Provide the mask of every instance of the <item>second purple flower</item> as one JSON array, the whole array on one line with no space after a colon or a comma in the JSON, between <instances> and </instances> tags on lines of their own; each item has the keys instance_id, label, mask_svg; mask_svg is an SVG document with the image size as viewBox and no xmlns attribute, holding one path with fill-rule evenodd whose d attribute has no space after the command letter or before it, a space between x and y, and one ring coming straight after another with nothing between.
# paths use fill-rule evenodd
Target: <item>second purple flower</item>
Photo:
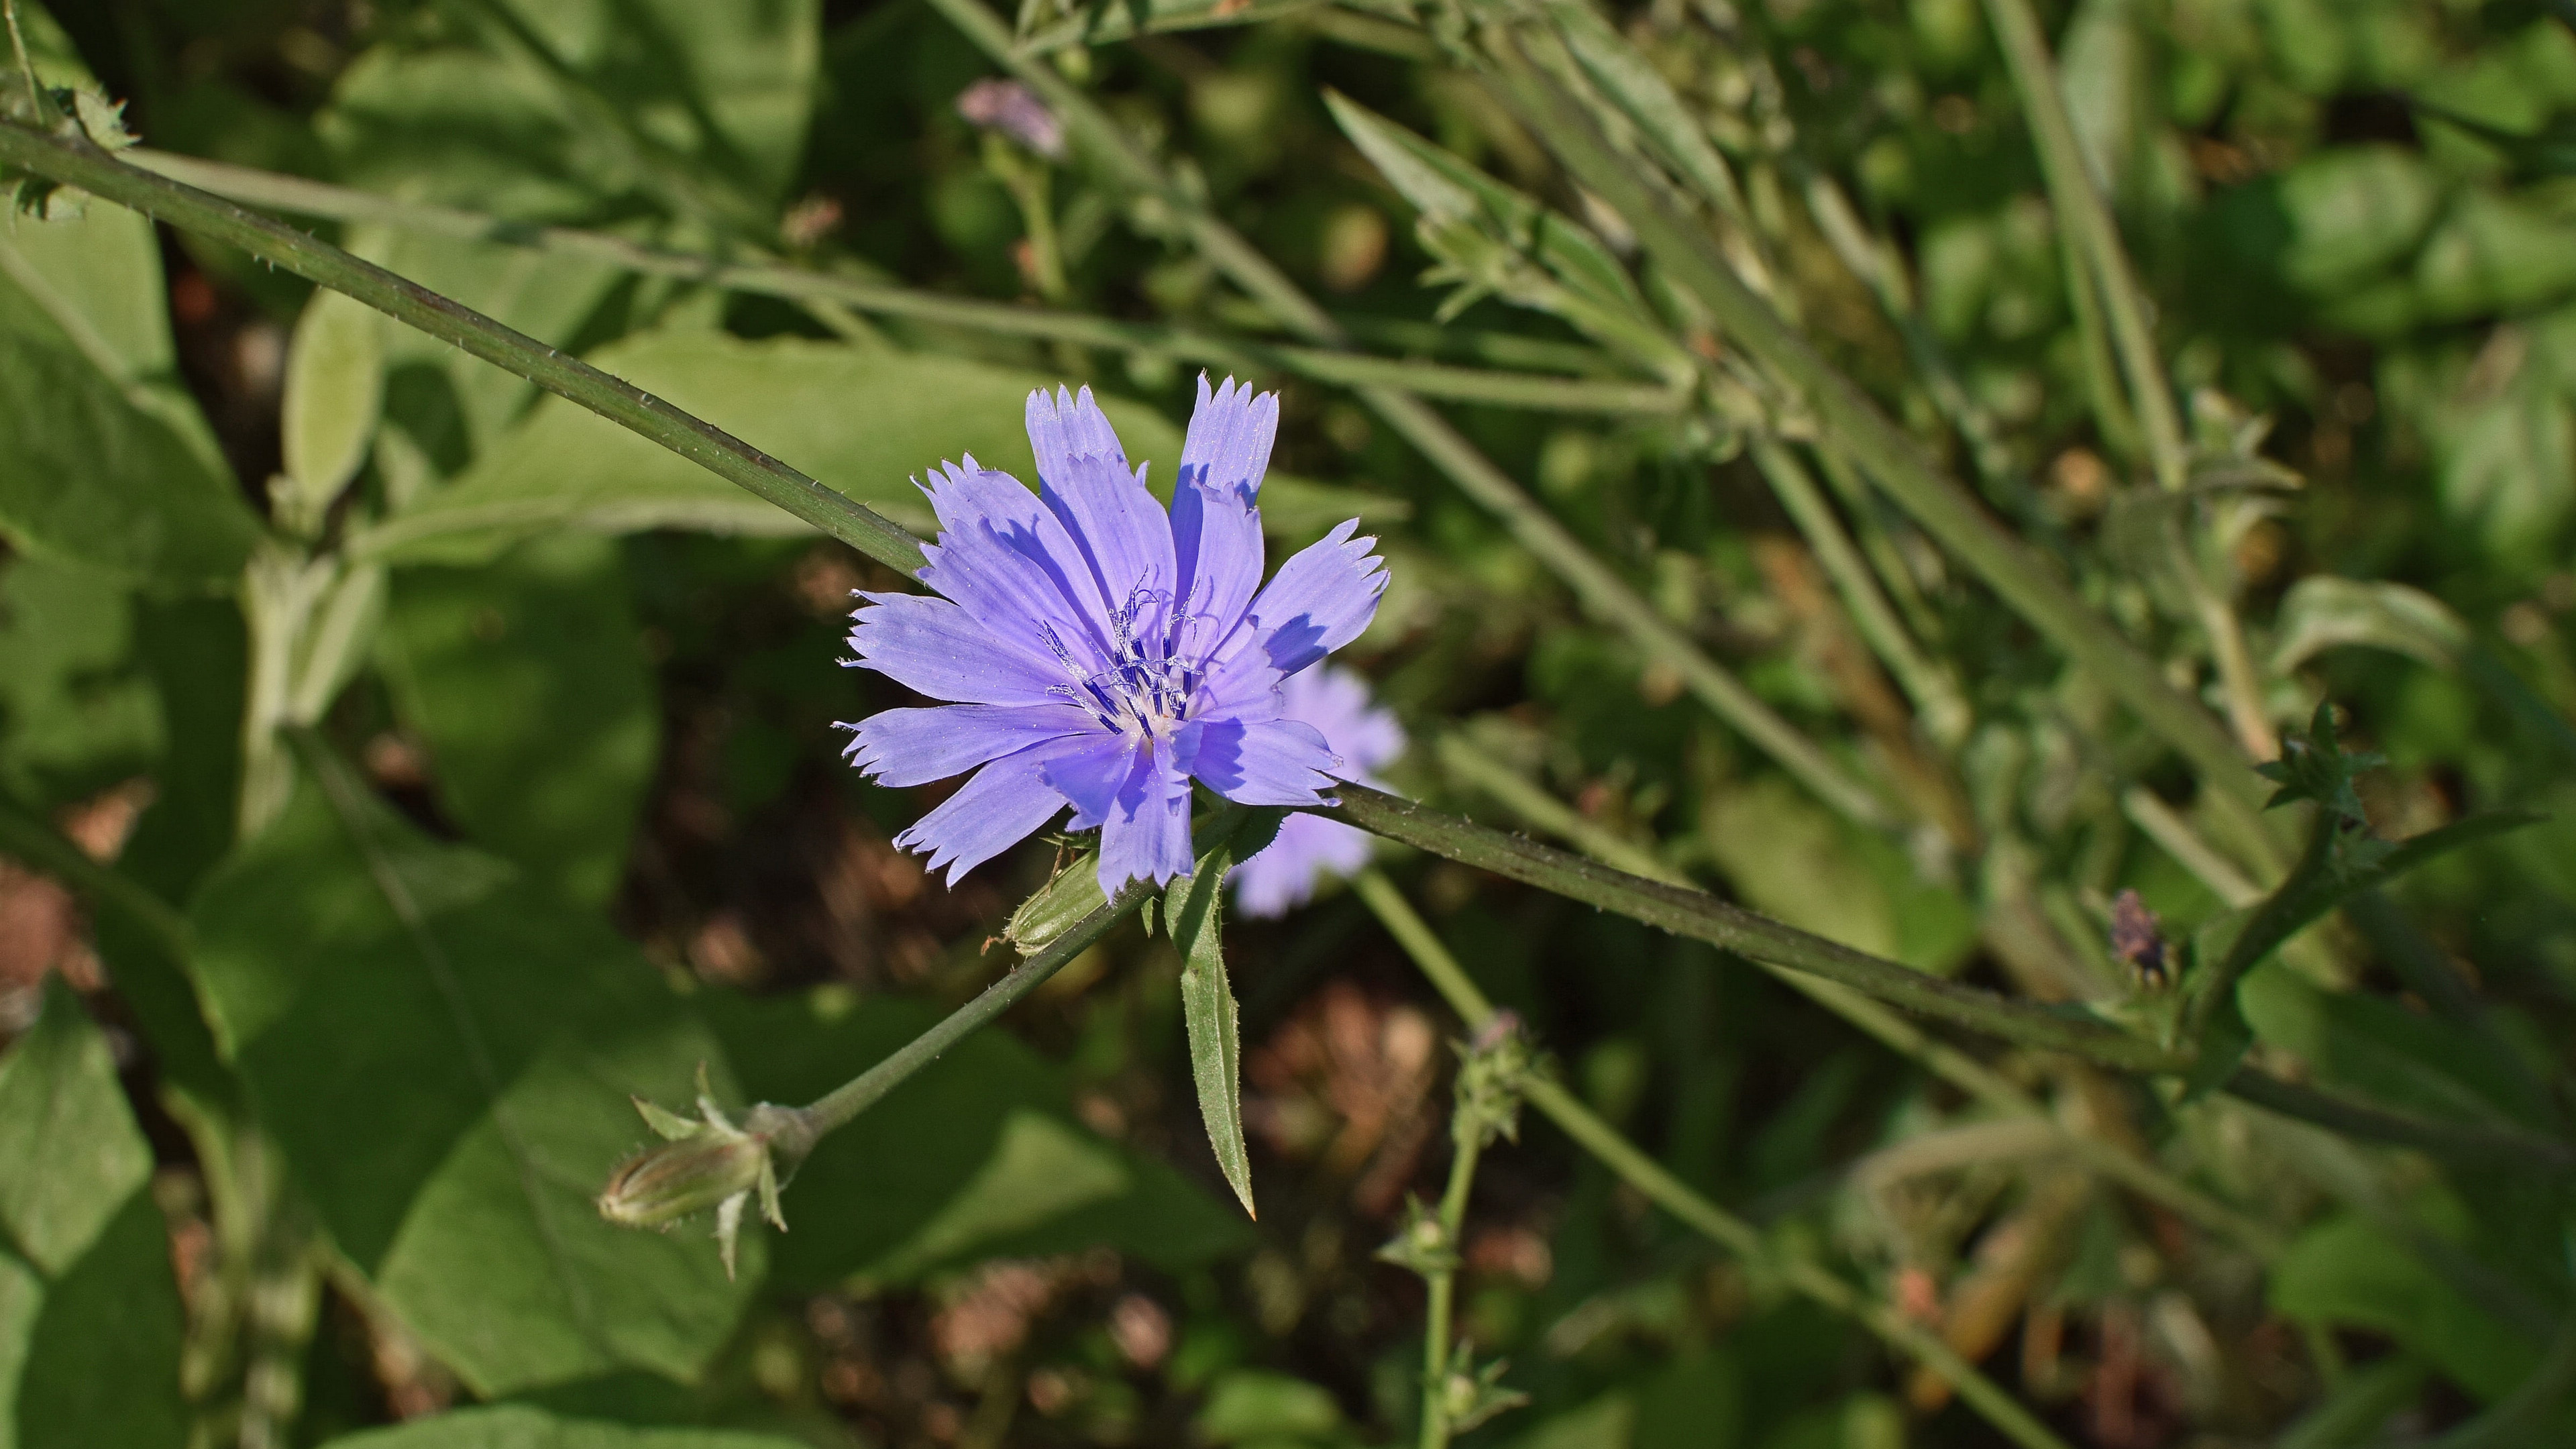
<instances>
[{"instance_id":1,"label":"second purple flower","mask_svg":"<svg viewBox=\"0 0 2576 1449\"><path fill-rule=\"evenodd\" d=\"M896 838L955 880L1072 808L1071 829L1101 829L1099 883L1113 895L1133 878L1162 883L1191 871L1191 781L1240 804L1316 805L1342 763L1314 728L1282 715L1281 683L1357 637L1373 617L1386 575L1354 518L1288 560L1266 586L1257 496L1277 428L1277 398L1233 383L1212 391L1202 377L1168 513L1149 491L1089 393L1032 393L1025 416L1041 479L1038 492L968 457L939 471L925 488L942 530L918 576L937 595L869 594L854 615L853 660L947 706L884 710L855 725L849 758L879 783L906 787L976 770L955 794Z\"/></svg>"}]
</instances>

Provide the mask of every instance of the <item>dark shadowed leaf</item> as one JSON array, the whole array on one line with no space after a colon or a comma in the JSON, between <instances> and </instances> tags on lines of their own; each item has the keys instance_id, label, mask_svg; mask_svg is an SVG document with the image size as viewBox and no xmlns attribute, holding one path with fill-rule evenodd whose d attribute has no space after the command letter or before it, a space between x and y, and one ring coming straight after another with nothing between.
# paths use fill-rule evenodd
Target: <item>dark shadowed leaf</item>
<instances>
[{"instance_id":1,"label":"dark shadowed leaf","mask_svg":"<svg viewBox=\"0 0 2576 1449\"><path fill-rule=\"evenodd\" d=\"M740 1283L728 1284L711 1242L694 1230L663 1236L612 1228L590 1203L621 1157L647 1140L627 1097L686 1100L697 1064L711 1063L723 1091L722 1053L636 953L596 919L565 907L493 857L427 840L372 799L342 765L315 749L286 815L207 879L194 906L201 980L219 1038L344 1254L372 1279L384 1302L479 1393L493 1394L635 1366L688 1379L730 1333L758 1271L757 1247Z\"/></svg>"},{"instance_id":2,"label":"dark shadowed leaf","mask_svg":"<svg viewBox=\"0 0 2576 1449\"><path fill-rule=\"evenodd\" d=\"M656 757L659 717L617 543L579 534L532 540L482 569L418 568L395 573L381 648L401 715L430 747L439 797L476 843L518 863L529 875L582 903L602 906L615 890Z\"/></svg>"}]
</instances>

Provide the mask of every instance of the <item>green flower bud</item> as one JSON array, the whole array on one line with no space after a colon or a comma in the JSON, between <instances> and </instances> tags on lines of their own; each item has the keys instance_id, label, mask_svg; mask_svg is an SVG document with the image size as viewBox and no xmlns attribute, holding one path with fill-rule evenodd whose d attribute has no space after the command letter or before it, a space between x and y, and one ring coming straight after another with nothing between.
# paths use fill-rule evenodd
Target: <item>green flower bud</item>
<instances>
[{"instance_id":1,"label":"green flower bud","mask_svg":"<svg viewBox=\"0 0 2576 1449\"><path fill-rule=\"evenodd\" d=\"M767 1142L742 1132L703 1128L690 1136L653 1146L618 1169L596 1201L600 1212L609 1221L631 1227L660 1227L721 1205L727 1200L756 1190L770 1162Z\"/></svg>"}]
</instances>

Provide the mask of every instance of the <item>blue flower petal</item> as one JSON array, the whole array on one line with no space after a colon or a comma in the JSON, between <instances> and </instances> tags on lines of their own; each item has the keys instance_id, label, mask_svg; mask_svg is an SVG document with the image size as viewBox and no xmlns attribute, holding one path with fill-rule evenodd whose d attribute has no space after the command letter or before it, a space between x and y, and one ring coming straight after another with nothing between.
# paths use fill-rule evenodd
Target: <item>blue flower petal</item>
<instances>
[{"instance_id":1,"label":"blue flower petal","mask_svg":"<svg viewBox=\"0 0 2576 1449\"><path fill-rule=\"evenodd\" d=\"M1106 609L1119 612L1138 596L1153 603L1137 632L1158 628L1178 583L1171 525L1165 510L1129 467L1112 429L1085 387L1077 398L1032 392L1025 417L1041 478L1040 499L1062 524L1085 561Z\"/></svg>"},{"instance_id":2,"label":"blue flower petal","mask_svg":"<svg viewBox=\"0 0 2576 1449\"><path fill-rule=\"evenodd\" d=\"M1037 831L1064 808L1065 801L1043 778L1044 757L1056 746L1041 745L989 762L951 797L895 838L899 848L928 853L932 871L946 868L946 883L952 887L963 874Z\"/></svg>"},{"instance_id":3,"label":"blue flower petal","mask_svg":"<svg viewBox=\"0 0 2576 1449\"><path fill-rule=\"evenodd\" d=\"M1098 821L1102 832L1099 880L1105 893L1115 895L1131 878L1163 883L1192 870L1188 777L1175 767L1170 751L1122 737L1099 734L1062 748L1048 763L1044 776L1051 787L1074 804L1079 817Z\"/></svg>"},{"instance_id":4,"label":"blue flower petal","mask_svg":"<svg viewBox=\"0 0 2576 1449\"><path fill-rule=\"evenodd\" d=\"M1066 681L1066 670L1032 641L1026 646L986 628L974 615L947 599L907 594L868 594L866 604L853 613L854 626L848 640L859 664L887 675L917 693L936 699L991 705L1030 705L1058 702L1050 690Z\"/></svg>"},{"instance_id":5,"label":"blue flower petal","mask_svg":"<svg viewBox=\"0 0 2576 1449\"><path fill-rule=\"evenodd\" d=\"M1283 719L1255 721L1226 720L1193 721L1180 731L1179 742L1195 777L1226 798L1248 805L1301 806L1322 803L1338 760L1320 732L1305 723Z\"/></svg>"},{"instance_id":6,"label":"blue flower petal","mask_svg":"<svg viewBox=\"0 0 2576 1449\"><path fill-rule=\"evenodd\" d=\"M1288 559L1249 609L1255 635L1271 666L1291 676L1358 637L1373 617L1386 582L1383 560L1369 553L1374 537L1352 538L1357 519L1339 525L1323 539Z\"/></svg>"},{"instance_id":7,"label":"blue flower petal","mask_svg":"<svg viewBox=\"0 0 2576 1449\"><path fill-rule=\"evenodd\" d=\"M883 786L907 787L945 778L1034 745L1099 730L1096 722L1083 711L1060 701L1036 705L1010 706L962 704L931 708L884 709L851 727L856 733L844 755Z\"/></svg>"},{"instance_id":8,"label":"blue flower petal","mask_svg":"<svg viewBox=\"0 0 2576 1449\"><path fill-rule=\"evenodd\" d=\"M1212 394L1204 373L1198 381L1198 399L1186 437L1170 514L1181 596L1187 600L1192 619L1187 644L1208 654L1220 654L1260 583L1265 554L1256 499L1275 437L1278 409L1276 394L1256 394L1230 379Z\"/></svg>"}]
</instances>

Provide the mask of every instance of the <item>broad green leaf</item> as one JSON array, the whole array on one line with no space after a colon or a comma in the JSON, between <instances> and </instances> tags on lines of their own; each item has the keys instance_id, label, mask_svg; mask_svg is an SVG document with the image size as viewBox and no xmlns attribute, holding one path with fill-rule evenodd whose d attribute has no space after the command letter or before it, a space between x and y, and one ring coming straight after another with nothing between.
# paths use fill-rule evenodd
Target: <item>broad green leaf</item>
<instances>
[{"instance_id":1,"label":"broad green leaf","mask_svg":"<svg viewBox=\"0 0 2576 1449\"><path fill-rule=\"evenodd\" d=\"M365 185L433 188L439 201L486 206L512 216L559 215L636 189L654 167L678 169L701 186L735 187L773 201L793 179L809 120L820 57L819 0L707 6L690 0L512 0L507 7L575 78L568 83L551 74L498 25L448 28L439 44L387 43L371 49L344 73L319 128ZM478 30L489 36L485 45L463 44Z\"/></svg>"},{"instance_id":2,"label":"broad green leaf","mask_svg":"<svg viewBox=\"0 0 2576 1449\"><path fill-rule=\"evenodd\" d=\"M2306 1229L2273 1269L2268 1290L2272 1310L2288 1317L2382 1333L2437 1367L2446 1377L2482 1400L2492 1401L2511 1391L2539 1361L2541 1346L2485 1313L2422 1264L2414 1253L2359 1217L2337 1215Z\"/></svg>"},{"instance_id":3,"label":"broad green leaf","mask_svg":"<svg viewBox=\"0 0 2576 1449\"><path fill-rule=\"evenodd\" d=\"M584 904L604 906L618 883L658 753L659 713L617 543L579 534L530 540L481 569L425 567L395 573L381 651L400 715L429 746L441 801L477 844L518 863L531 877Z\"/></svg>"},{"instance_id":4,"label":"broad green leaf","mask_svg":"<svg viewBox=\"0 0 2576 1449\"><path fill-rule=\"evenodd\" d=\"M2433 222L2443 194L2439 177L2418 153L2391 145L2328 148L2302 161L2272 181L2257 183L2255 194L2273 201L2288 232L2278 266L2285 279L2308 294L2323 297L2359 284L2410 256Z\"/></svg>"},{"instance_id":5,"label":"broad green leaf","mask_svg":"<svg viewBox=\"0 0 2576 1449\"><path fill-rule=\"evenodd\" d=\"M1199 1440L1210 1444L1302 1442L1339 1437L1346 1423L1338 1402L1328 1389L1291 1375L1244 1368L1227 1373L1213 1382L1191 1426Z\"/></svg>"},{"instance_id":6,"label":"broad green leaf","mask_svg":"<svg viewBox=\"0 0 2576 1449\"><path fill-rule=\"evenodd\" d=\"M138 606L123 579L75 564L46 558L24 557L0 562L0 790L27 802L51 805L77 800L150 769L164 745L160 703L138 660Z\"/></svg>"},{"instance_id":7,"label":"broad green leaf","mask_svg":"<svg viewBox=\"0 0 2576 1449\"><path fill-rule=\"evenodd\" d=\"M1112 1247L1168 1271L1185 1271L1244 1245L1243 1225L1166 1164L1112 1147L1073 1122L1058 1073L1005 1032L985 1031L964 1041L817 1147L786 1191L791 1232L770 1242L773 1277L792 1289L820 1289L857 1275L893 1284L987 1257ZM752 1099L797 1103L815 1098L934 1024L941 1013L924 1004L827 988L803 996L758 998L711 992L701 1001Z\"/></svg>"},{"instance_id":8,"label":"broad green leaf","mask_svg":"<svg viewBox=\"0 0 2576 1449\"><path fill-rule=\"evenodd\" d=\"M72 995L57 983L49 992L39 1023L0 1060L0 1222L10 1247L41 1274L58 1278L93 1247L128 1197L148 1184L152 1163L150 1151L132 1119L105 1044Z\"/></svg>"},{"instance_id":9,"label":"broad green leaf","mask_svg":"<svg viewBox=\"0 0 2576 1449\"><path fill-rule=\"evenodd\" d=\"M0 531L29 552L62 556L164 588L205 587L237 576L260 527L231 484L157 408L74 351L34 340L20 332L0 330L0 446L11 462L0 474Z\"/></svg>"},{"instance_id":10,"label":"broad green leaf","mask_svg":"<svg viewBox=\"0 0 2576 1449\"><path fill-rule=\"evenodd\" d=\"M752 342L708 332L671 332L634 337L592 356L597 365L720 427L908 526L927 530L934 522L912 479L969 453L1034 485L1036 475L1023 424L1027 394L1057 380L954 358L869 352L794 338ZM809 527L678 455L570 404L550 399L494 446L472 471L373 530L360 547L396 560L480 561L530 533L564 527L609 533L671 526L756 535L798 535ZM1151 478L1167 486L1178 462L1181 432L1153 409L1112 397L1102 402L1132 461L1154 460ZM1310 501L1321 491L1333 523L1352 514L1349 495L1274 476L1262 488L1266 524L1275 529L1309 525L1323 515Z\"/></svg>"},{"instance_id":11,"label":"broad green leaf","mask_svg":"<svg viewBox=\"0 0 2576 1449\"><path fill-rule=\"evenodd\" d=\"M105 1042L67 987L50 985L39 1021L0 1060L0 1287L0 1447L33 1449L62 1443L177 1449L186 1439L187 1419L178 1381L182 1321L164 1222L149 1193L152 1156L129 1111Z\"/></svg>"},{"instance_id":12,"label":"broad green leaf","mask_svg":"<svg viewBox=\"0 0 2576 1449\"><path fill-rule=\"evenodd\" d=\"M296 324L288 351L281 414L281 446L286 474L310 505L327 505L363 465L378 419L383 389L383 328L390 325L381 314L342 293L318 289Z\"/></svg>"},{"instance_id":13,"label":"broad green leaf","mask_svg":"<svg viewBox=\"0 0 2576 1449\"><path fill-rule=\"evenodd\" d=\"M2466 625L2444 603L2423 591L2396 582L2351 580L2318 573L2298 580L2284 596L2277 618L2272 668L2286 675L2325 650L2348 645L2364 645L2401 653L2437 668L2453 668L2470 641Z\"/></svg>"},{"instance_id":14,"label":"broad green leaf","mask_svg":"<svg viewBox=\"0 0 2576 1449\"><path fill-rule=\"evenodd\" d=\"M647 1140L627 1097L685 1100L698 1064L713 1064L725 1092L722 1052L634 950L593 917L568 909L494 857L428 840L372 798L345 765L314 748L285 815L206 879L193 906L200 980L218 1038L343 1254L371 1279L382 1301L478 1393L491 1395L633 1367L691 1379L728 1337L758 1275L758 1245L740 1283L728 1282L705 1236L632 1233L602 1222L590 1202L622 1156Z\"/></svg>"},{"instance_id":15,"label":"broad green leaf","mask_svg":"<svg viewBox=\"0 0 2576 1449\"><path fill-rule=\"evenodd\" d=\"M2416 265L2416 282L2426 311L2444 319L2462 319L2504 311L2518 311L2558 297L2576 286L2576 229L2510 197L2483 190L2464 191L2426 242Z\"/></svg>"},{"instance_id":16,"label":"broad green leaf","mask_svg":"<svg viewBox=\"0 0 2576 1449\"><path fill-rule=\"evenodd\" d=\"M803 1439L717 1429L644 1427L561 1416L527 1405L507 1404L460 1410L333 1439L324 1449L802 1449Z\"/></svg>"},{"instance_id":17,"label":"broad green leaf","mask_svg":"<svg viewBox=\"0 0 2576 1449\"><path fill-rule=\"evenodd\" d=\"M2553 1113L2511 1061L2499 1059L2492 1044L2453 1023L2408 1011L2396 1002L2359 993L2326 991L2276 963L2249 973L2236 991L2246 1019L2259 1039L2297 1054L2319 1077L2394 1106L2441 1118L2471 1121L2507 1120L2547 1129Z\"/></svg>"}]
</instances>

